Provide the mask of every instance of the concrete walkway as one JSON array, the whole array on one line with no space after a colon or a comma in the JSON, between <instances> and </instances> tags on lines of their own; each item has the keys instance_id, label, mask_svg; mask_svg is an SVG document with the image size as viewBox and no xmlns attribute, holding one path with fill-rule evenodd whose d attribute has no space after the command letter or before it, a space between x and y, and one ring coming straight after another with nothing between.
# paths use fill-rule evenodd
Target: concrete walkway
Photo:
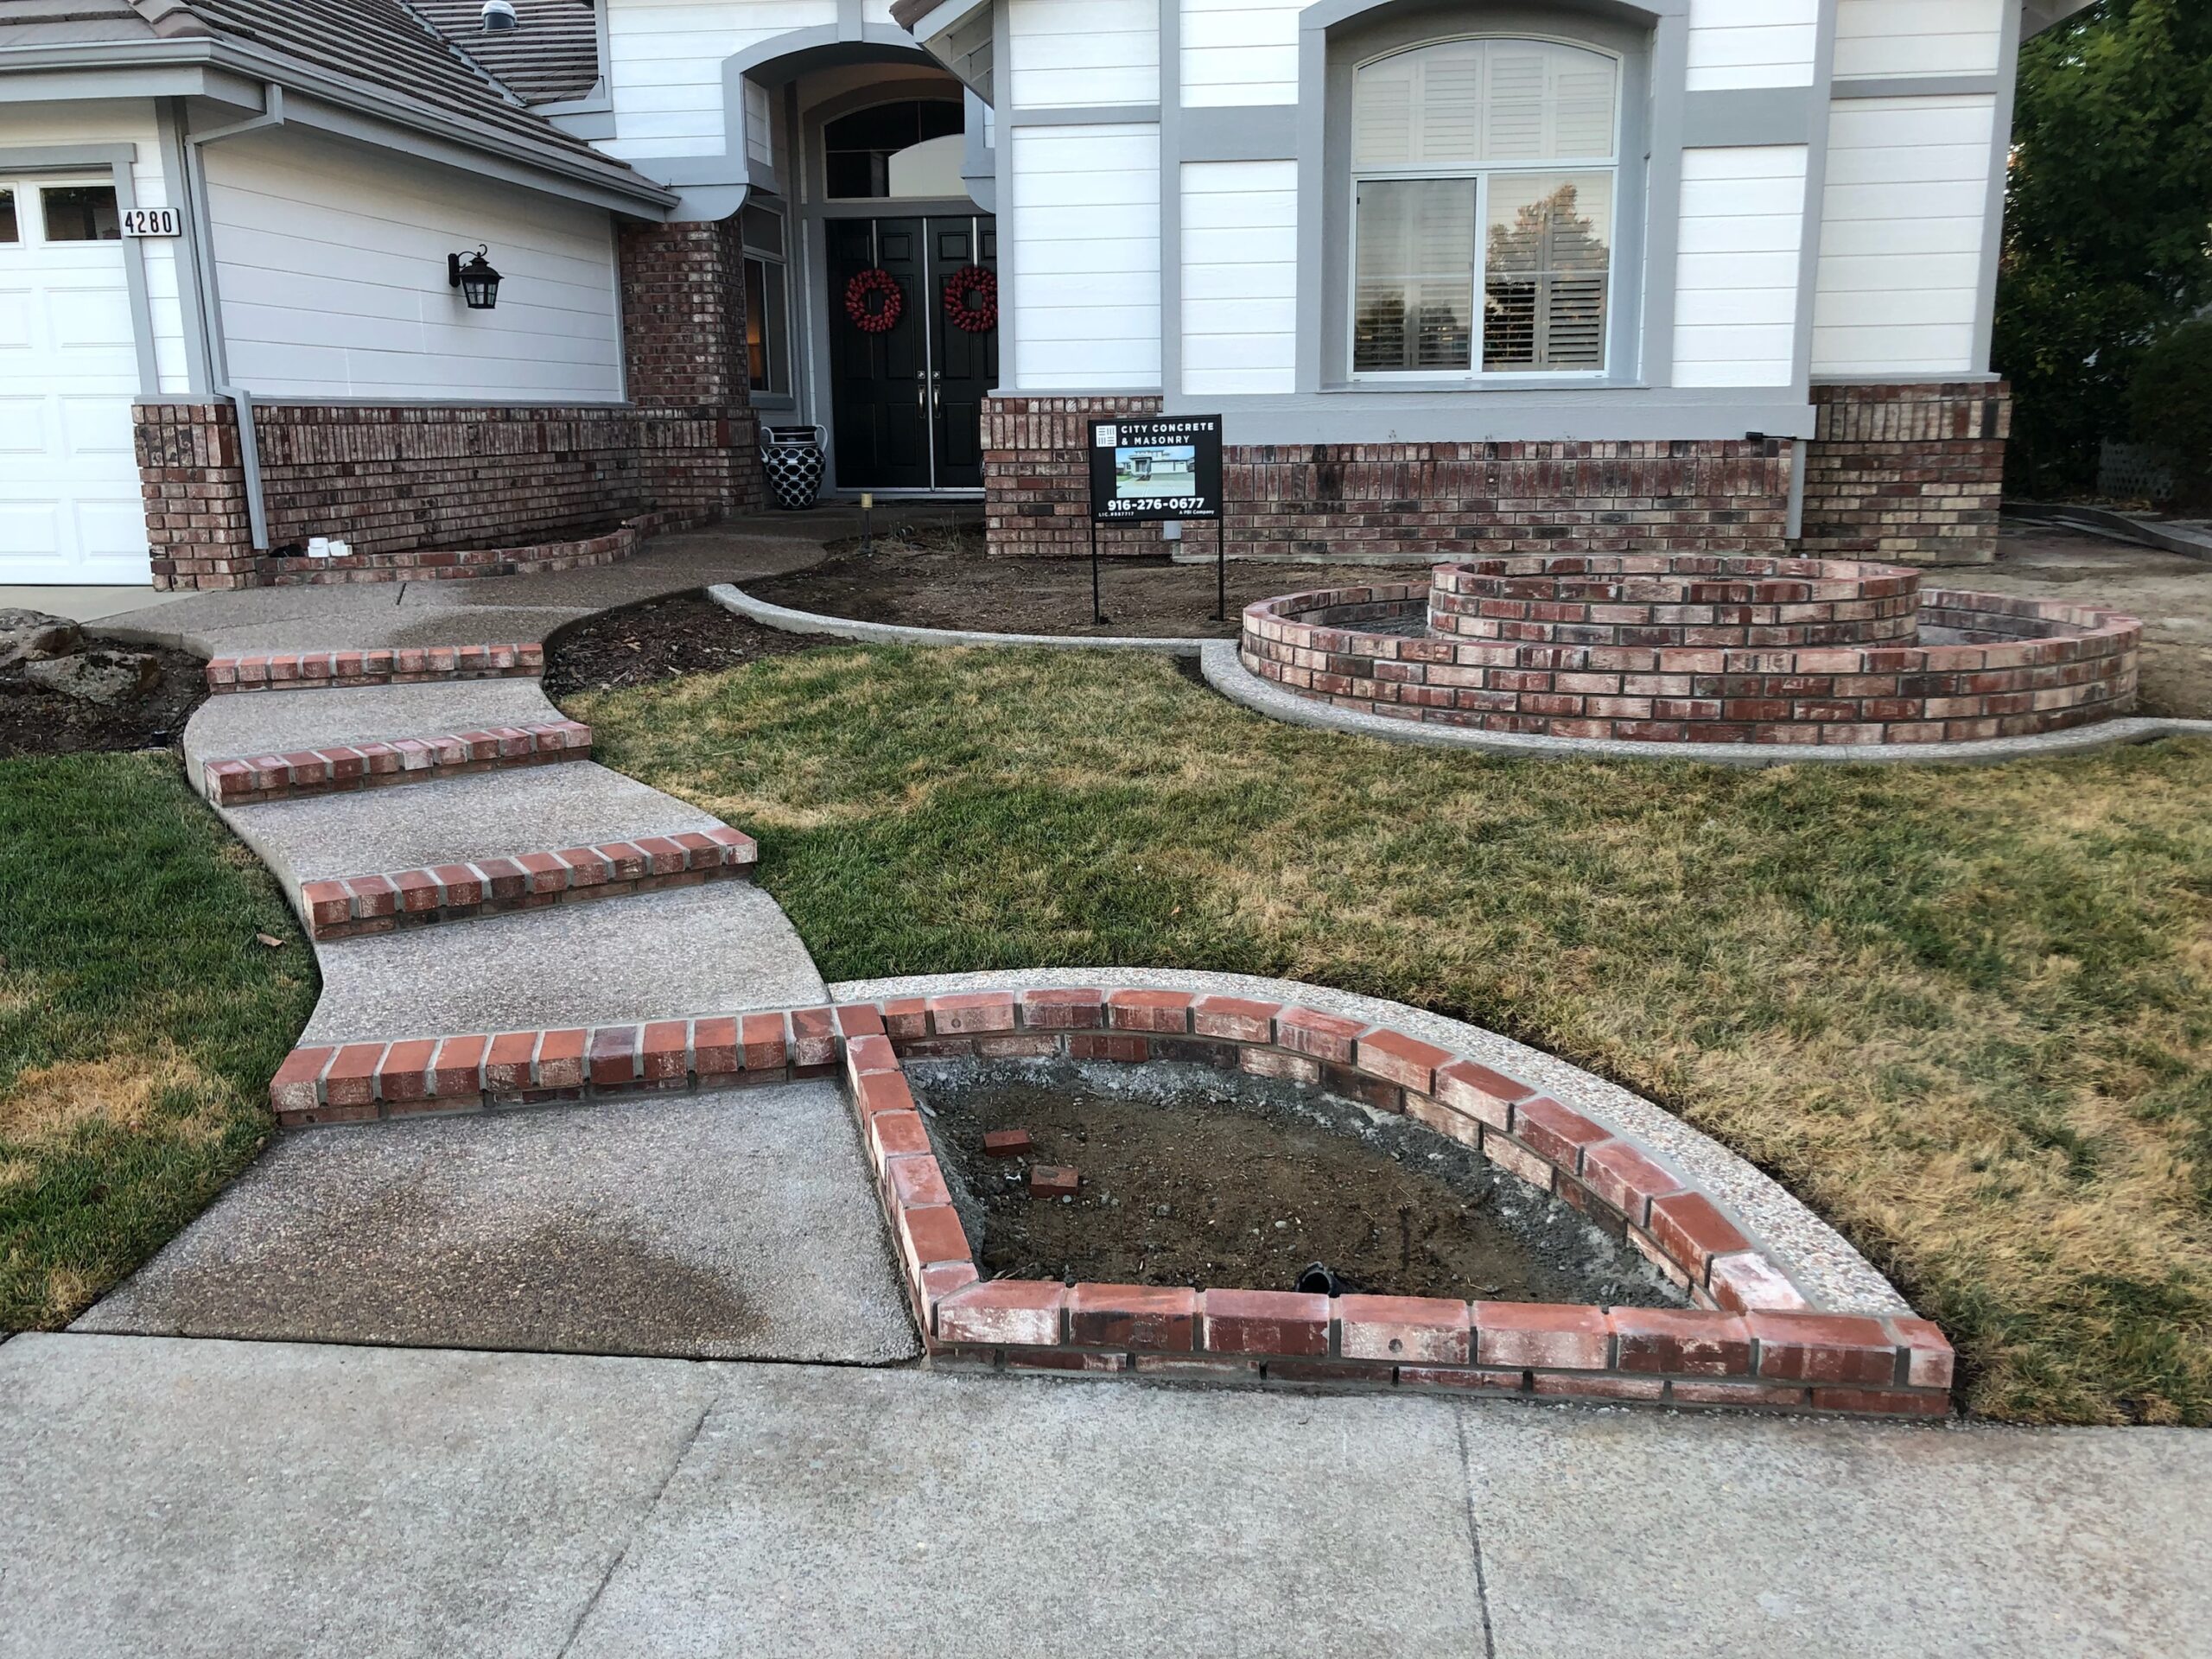
<instances>
[{"instance_id":1,"label":"concrete walkway","mask_svg":"<svg viewBox=\"0 0 2212 1659\"><path fill-rule=\"evenodd\" d=\"M2201 1653L2212 1609L2212 1438L2176 1431L2032 1433L1364 1396L1309 1396L891 1371L64 1336L16 1338L0 1356L0 1659L100 1656L1218 1656L1501 1659L1703 1659L1732 1650L1819 1659L1902 1654L2179 1659Z\"/></svg>"}]
</instances>

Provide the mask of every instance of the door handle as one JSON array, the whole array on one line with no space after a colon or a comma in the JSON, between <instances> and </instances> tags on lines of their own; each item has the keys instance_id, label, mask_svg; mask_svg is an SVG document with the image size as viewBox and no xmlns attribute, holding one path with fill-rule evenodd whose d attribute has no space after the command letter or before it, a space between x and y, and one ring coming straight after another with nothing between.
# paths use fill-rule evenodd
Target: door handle
<instances>
[{"instance_id":1,"label":"door handle","mask_svg":"<svg viewBox=\"0 0 2212 1659\"><path fill-rule=\"evenodd\" d=\"M917 404L918 409L927 410L930 388L929 377L926 371L918 371L916 377L917 385Z\"/></svg>"}]
</instances>

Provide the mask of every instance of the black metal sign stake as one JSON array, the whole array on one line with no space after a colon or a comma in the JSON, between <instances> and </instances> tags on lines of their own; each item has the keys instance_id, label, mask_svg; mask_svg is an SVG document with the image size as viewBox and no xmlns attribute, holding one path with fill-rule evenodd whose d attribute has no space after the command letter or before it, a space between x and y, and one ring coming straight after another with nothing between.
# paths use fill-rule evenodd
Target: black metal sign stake
<instances>
[{"instance_id":1,"label":"black metal sign stake","mask_svg":"<svg viewBox=\"0 0 2212 1659\"><path fill-rule=\"evenodd\" d=\"M1091 588L1093 604L1093 620L1095 625L1103 625L1109 621L1101 609L1099 556L1097 519L1094 515L1090 524L1090 550Z\"/></svg>"},{"instance_id":2,"label":"black metal sign stake","mask_svg":"<svg viewBox=\"0 0 2212 1659\"><path fill-rule=\"evenodd\" d=\"M1226 620L1225 584L1225 515L1217 518L1217 608L1211 620L1224 623Z\"/></svg>"}]
</instances>

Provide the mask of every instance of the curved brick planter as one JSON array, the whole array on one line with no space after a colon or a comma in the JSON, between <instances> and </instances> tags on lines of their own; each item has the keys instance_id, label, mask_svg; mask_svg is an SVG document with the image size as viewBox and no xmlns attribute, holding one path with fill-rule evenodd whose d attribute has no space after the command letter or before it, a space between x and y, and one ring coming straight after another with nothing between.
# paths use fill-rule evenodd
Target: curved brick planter
<instances>
[{"instance_id":1,"label":"curved brick planter","mask_svg":"<svg viewBox=\"0 0 2212 1659\"><path fill-rule=\"evenodd\" d=\"M639 518L599 536L518 546L461 550L419 550L318 559L299 556L271 558L265 566L270 586L311 586L423 580L448 580L533 574L611 564L631 556L657 525L652 518Z\"/></svg>"},{"instance_id":2,"label":"curved brick planter","mask_svg":"<svg viewBox=\"0 0 2212 1659\"><path fill-rule=\"evenodd\" d=\"M1036 988L850 1001L836 1006L566 1030L479 1033L301 1048L271 1082L272 1105L289 1125L775 1081L843 1069L908 1293L934 1362L1031 1371L1125 1374L1220 1381L1499 1392L1674 1404L1936 1417L1948 1413L1953 1351L1934 1325L1909 1314L1840 1312L1821 1305L1731 1209L1657 1147L1548 1096L1525 1081L1393 1027L1273 1000L1159 988ZM1689 1294L1696 1307L1679 1310L1306 1294L1274 1291L981 1280L903 1069L904 1059L953 1058L1198 1063L1325 1087L1448 1135L1624 1238Z\"/></svg>"},{"instance_id":3,"label":"curved brick planter","mask_svg":"<svg viewBox=\"0 0 2212 1659\"><path fill-rule=\"evenodd\" d=\"M2114 612L1994 594L1920 588L1916 573L1887 567L1810 561L1582 558L1487 560L1440 567L1428 584L1383 584L1289 595L1247 608L1238 658L1246 671L1292 693L1367 715L1497 733L1653 743L1853 746L1959 743L2046 734L2124 713L2133 705L2140 622ZM1910 621L1912 633L1853 643L1810 643L1811 634L1872 633ZM1641 570L1645 563L1673 568L1671 575Z\"/></svg>"}]
</instances>

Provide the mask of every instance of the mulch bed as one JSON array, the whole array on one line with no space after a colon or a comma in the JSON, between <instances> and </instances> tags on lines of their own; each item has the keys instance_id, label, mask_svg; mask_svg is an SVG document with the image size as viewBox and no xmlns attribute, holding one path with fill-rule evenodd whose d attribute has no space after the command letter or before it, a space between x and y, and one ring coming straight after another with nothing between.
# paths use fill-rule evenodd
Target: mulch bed
<instances>
[{"instance_id":1,"label":"mulch bed","mask_svg":"<svg viewBox=\"0 0 2212 1659\"><path fill-rule=\"evenodd\" d=\"M555 698L582 690L607 690L651 683L689 673L718 671L767 658L793 654L835 641L791 634L761 626L727 611L701 593L691 592L595 616L556 635L548 644L543 686L548 696Z\"/></svg>"},{"instance_id":2,"label":"mulch bed","mask_svg":"<svg viewBox=\"0 0 2212 1659\"><path fill-rule=\"evenodd\" d=\"M161 678L151 692L111 708L82 701L30 684L16 672L0 673L0 758L162 748L175 746L191 714L207 696L202 660L183 652L106 639L88 630L87 646L154 656L161 664Z\"/></svg>"},{"instance_id":3,"label":"mulch bed","mask_svg":"<svg viewBox=\"0 0 2212 1659\"><path fill-rule=\"evenodd\" d=\"M1109 620L1103 626L1092 623L1090 561L989 556L980 528L906 530L893 526L863 554L856 539L830 544L827 560L805 570L744 584L748 594L770 602L823 614L911 626L1076 636L1109 634L1154 638L1235 638L1240 608L1259 600L1329 587L1422 579L1427 562L1388 566L1314 564L1233 560L1227 565L1228 622L1208 621L1216 602L1216 569L1211 558L1192 564L1118 556L1102 561L1102 607ZM1192 546L1211 553L1211 531L1198 525Z\"/></svg>"}]
</instances>

